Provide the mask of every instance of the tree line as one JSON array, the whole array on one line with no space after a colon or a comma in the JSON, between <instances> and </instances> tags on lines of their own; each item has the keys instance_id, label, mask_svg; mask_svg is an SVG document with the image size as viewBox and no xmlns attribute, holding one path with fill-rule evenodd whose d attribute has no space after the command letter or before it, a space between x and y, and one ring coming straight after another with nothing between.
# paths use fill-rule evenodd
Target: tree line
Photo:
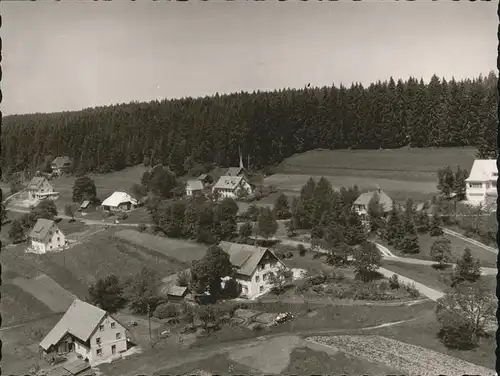
<instances>
[{"instance_id":1,"label":"tree line","mask_svg":"<svg viewBox=\"0 0 500 376\"><path fill-rule=\"evenodd\" d=\"M199 98L187 98L97 107L79 111L42 114L13 115L3 118L1 139L3 148L0 158L0 165L5 175L28 169L45 169L50 158L63 155L72 157L77 172L107 172L142 163L149 165L162 164L167 166L178 176L182 175L194 165L211 163L221 166L238 164L238 147L248 157L253 170L276 164L294 154L317 148L333 149L356 148L360 149L397 148L409 145L417 147L477 146L481 158L496 157L497 109L497 78L493 72L487 76L459 81L440 79L434 75L428 84L415 78L381 81L365 87L358 83L349 86L275 90L271 92L236 93Z\"/></svg>"}]
</instances>

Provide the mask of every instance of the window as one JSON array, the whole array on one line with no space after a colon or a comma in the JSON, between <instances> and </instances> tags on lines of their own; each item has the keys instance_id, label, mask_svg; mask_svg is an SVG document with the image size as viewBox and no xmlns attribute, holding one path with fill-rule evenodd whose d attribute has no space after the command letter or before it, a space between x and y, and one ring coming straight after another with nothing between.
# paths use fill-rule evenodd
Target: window
<instances>
[{"instance_id":1,"label":"window","mask_svg":"<svg viewBox=\"0 0 500 376\"><path fill-rule=\"evenodd\" d=\"M96 353L98 357L99 356L102 356L102 349L97 349Z\"/></svg>"},{"instance_id":2,"label":"window","mask_svg":"<svg viewBox=\"0 0 500 376\"><path fill-rule=\"evenodd\" d=\"M116 325L115 321L114 323L113 321L111 324L111 329L114 329Z\"/></svg>"},{"instance_id":3,"label":"window","mask_svg":"<svg viewBox=\"0 0 500 376\"><path fill-rule=\"evenodd\" d=\"M116 345L112 345L111 347L111 351L113 355L116 354Z\"/></svg>"},{"instance_id":4,"label":"window","mask_svg":"<svg viewBox=\"0 0 500 376\"><path fill-rule=\"evenodd\" d=\"M472 188L482 188L482 183L469 183L469 187Z\"/></svg>"},{"instance_id":5,"label":"window","mask_svg":"<svg viewBox=\"0 0 500 376\"><path fill-rule=\"evenodd\" d=\"M263 281L266 281L268 278L268 273L267 273L263 275Z\"/></svg>"},{"instance_id":6,"label":"window","mask_svg":"<svg viewBox=\"0 0 500 376\"><path fill-rule=\"evenodd\" d=\"M57 237L57 241L60 241L60 237Z\"/></svg>"},{"instance_id":7,"label":"window","mask_svg":"<svg viewBox=\"0 0 500 376\"><path fill-rule=\"evenodd\" d=\"M497 177L498 177L498 172L494 172L493 171L492 176Z\"/></svg>"},{"instance_id":8,"label":"window","mask_svg":"<svg viewBox=\"0 0 500 376\"><path fill-rule=\"evenodd\" d=\"M119 339L121 339L121 333L119 332L117 334L116 332L116 337L117 341Z\"/></svg>"},{"instance_id":9,"label":"window","mask_svg":"<svg viewBox=\"0 0 500 376\"><path fill-rule=\"evenodd\" d=\"M259 267L260 270L264 270L265 266L265 264L260 264Z\"/></svg>"},{"instance_id":10,"label":"window","mask_svg":"<svg viewBox=\"0 0 500 376\"><path fill-rule=\"evenodd\" d=\"M97 338L96 339L96 344L99 344L97 345L101 344L101 338L99 337Z\"/></svg>"},{"instance_id":11,"label":"window","mask_svg":"<svg viewBox=\"0 0 500 376\"><path fill-rule=\"evenodd\" d=\"M100 325L99 327L99 331L104 331L104 325Z\"/></svg>"},{"instance_id":12,"label":"window","mask_svg":"<svg viewBox=\"0 0 500 376\"><path fill-rule=\"evenodd\" d=\"M260 286L259 288L259 292L263 292L264 286Z\"/></svg>"},{"instance_id":13,"label":"window","mask_svg":"<svg viewBox=\"0 0 500 376\"><path fill-rule=\"evenodd\" d=\"M260 277L258 276L255 277L255 282L259 282L260 281Z\"/></svg>"}]
</instances>

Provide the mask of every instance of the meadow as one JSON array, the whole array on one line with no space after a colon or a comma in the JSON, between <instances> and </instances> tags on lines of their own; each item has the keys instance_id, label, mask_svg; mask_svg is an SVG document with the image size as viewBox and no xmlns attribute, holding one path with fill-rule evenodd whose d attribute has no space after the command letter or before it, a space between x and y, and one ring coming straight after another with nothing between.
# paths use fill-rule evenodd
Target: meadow
<instances>
[{"instance_id":1,"label":"meadow","mask_svg":"<svg viewBox=\"0 0 500 376\"><path fill-rule=\"evenodd\" d=\"M468 148L421 148L413 149L407 148L387 150L314 150L292 156L274 168L275 174L265 178L265 185L275 185L281 191L298 192L310 176L317 178L323 176L329 180L334 188L338 189L342 186L346 187L356 185L361 189L373 189L377 185L396 201L403 201L410 196L417 201L428 199L437 193L437 171L448 165L453 167L458 166L467 169L471 169L476 149Z\"/></svg>"}]
</instances>

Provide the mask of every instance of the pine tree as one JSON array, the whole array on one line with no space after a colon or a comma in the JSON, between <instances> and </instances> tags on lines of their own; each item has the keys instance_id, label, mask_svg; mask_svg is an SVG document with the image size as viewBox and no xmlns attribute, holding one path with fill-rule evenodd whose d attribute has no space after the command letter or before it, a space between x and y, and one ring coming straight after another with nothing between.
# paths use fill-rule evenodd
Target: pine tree
<instances>
[{"instance_id":1,"label":"pine tree","mask_svg":"<svg viewBox=\"0 0 500 376\"><path fill-rule=\"evenodd\" d=\"M448 238L441 237L436 239L432 245L430 251L430 255L433 261L437 262L441 268L444 264L449 263L451 259L451 242Z\"/></svg>"},{"instance_id":2,"label":"pine tree","mask_svg":"<svg viewBox=\"0 0 500 376\"><path fill-rule=\"evenodd\" d=\"M465 248L464 252L460 260L458 260L457 265L453 279L453 286L465 282L476 282L480 278L481 274L481 270L480 263L479 259L475 259L472 255L470 248Z\"/></svg>"},{"instance_id":3,"label":"pine tree","mask_svg":"<svg viewBox=\"0 0 500 376\"><path fill-rule=\"evenodd\" d=\"M442 236L444 232L442 228L441 227L441 220L439 214L436 212L434 212L430 225L430 227L429 234L434 237Z\"/></svg>"},{"instance_id":4,"label":"pine tree","mask_svg":"<svg viewBox=\"0 0 500 376\"><path fill-rule=\"evenodd\" d=\"M258 218L257 225L257 230L259 235L267 239L275 235L278 227L276 220L272 211L270 208L262 208L261 212Z\"/></svg>"},{"instance_id":5,"label":"pine tree","mask_svg":"<svg viewBox=\"0 0 500 376\"><path fill-rule=\"evenodd\" d=\"M411 254L415 254L420 252L419 240L413 219L411 211L405 213L402 226L403 232L403 237L398 244L396 244L397 248L401 250L405 253Z\"/></svg>"},{"instance_id":6,"label":"pine tree","mask_svg":"<svg viewBox=\"0 0 500 376\"><path fill-rule=\"evenodd\" d=\"M416 219L416 224L417 232L421 234L424 234L429 232L430 227L430 223L429 216L425 210L422 210L417 214Z\"/></svg>"},{"instance_id":7,"label":"pine tree","mask_svg":"<svg viewBox=\"0 0 500 376\"><path fill-rule=\"evenodd\" d=\"M438 171L438 183L437 188L445 198L450 198L454 192L454 189L456 185L455 180L455 175L450 167L448 166Z\"/></svg>"},{"instance_id":8,"label":"pine tree","mask_svg":"<svg viewBox=\"0 0 500 376\"><path fill-rule=\"evenodd\" d=\"M389 219L387 225L386 236L386 240L389 245L397 246L402 239L404 235L402 229L402 223L399 211L397 206L394 203L392 209L389 215Z\"/></svg>"},{"instance_id":9,"label":"pine tree","mask_svg":"<svg viewBox=\"0 0 500 376\"><path fill-rule=\"evenodd\" d=\"M281 193L276 200L275 203L273 210L275 215L277 219L286 219L290 218L291 214L290 207L287 196L285 194Z\"/></svg>"}]
</instances>

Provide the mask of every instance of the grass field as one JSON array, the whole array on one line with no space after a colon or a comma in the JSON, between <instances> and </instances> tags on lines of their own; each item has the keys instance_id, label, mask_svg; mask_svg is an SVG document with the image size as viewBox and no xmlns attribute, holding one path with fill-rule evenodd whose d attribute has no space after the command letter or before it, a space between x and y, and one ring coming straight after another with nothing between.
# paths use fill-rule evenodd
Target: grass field
<instances>
[{"instance_id":1,"label":"grass field","mask_svg":"<svg viewBox=\"0 0 500 376\"><path fill-rule=\"evenodd\" d=\"M411 264L390 260L385 260L381 263L383 267L397 273L405 276L434 289L444 292L450 288L449 282L453 271L451 268L439 271L428 265L423 265ZM489 275L480 277L494 292L496 288L496 276Z\"/></svg>"},{"instance_id":2,"label":"grass field","mask_svg":"<svg viewBox=\"0 0 500 376\"><path fill-rule=\"evenodd\" d=\"M191 261L200 260L205 254L208 246L189 241L169 238L140 232L133 230L122 230L115 233L115 236L119 239L132 244L142 247L144 247L154 252L179 261L183 263L190 263Z\"/></svg>"},{"instance_id":3,"label":"grass field","mask_svg":"<svg viewBox=\"0 0 500 376\"><path fill-rule=\"evenodd\" d=\"M451 356L491 369L495 369L496 355L495 356L496 341L494 337L481 339L479 346L474 350L462 351L449 349L443 345L437 336L439 330L439 326L435 319L435 315L431 313L421 319L395 326L373 330L369 334L376 334L391 338L439 352Z\"/></svg>"},{"instance_id":4,"label":"grass field","mask_svg":"<svg viewBox=\"0 0 500 376\"><path fill-rule=\"evenodd\" d=\"M470 169L476 152L474 148L435 148L413 149L404 148L395 150L315 150L292 156L275 168L276 174L265 179L265 185L273 185L283 191L298 192L310 176L317 178L323 176L331 182L334 188L346 187L356 185L362 189L373 189L377 183L391 198L397 201L403 201L410 196L417 201L429 198L436 193L437 171L447 165L454 166L458 165L464 168Z\"/></svg>"},{"instance_id":5,"label":"grass field","mask_svg":"<svg viewBox=\"0 0 500 376\"><path fill-rule=\"evenodd\" d=\"M20 287L4 281L0 287L1 297L2 326L5 327L18 324L27 321L40 318L54 313L50 308L32 295L24 290Z\"/></svg>"},{"instance_id":6,"label":"grass field","mask_svg":"<svg viewBox=\"0 0 500 376\"><path fill-rule=\"evenodd\" d=\"M478 246L464 241L454 236L446 234L444 235L451 243L451 254L452 258L451 263L456 263L456 261L462 257L465 248L469 248L473 256L474 257L479 259L482 266L496 268L497 255L494 253ZM418 259L431 260L430 251L432 245L437 238L426 234L420 234L419 237L420 252L417 254L404 254L378 238L376 242L385 246L389 249L396 255L403 257L416 258Z\"/></svg>"},{"instance_id":7,"label":"grass field","mask_svg":"<svg viewBox=\"0 0 500 376\"><path fill-rule=\"evenodd\" d=\"M34 320L21 327L7 328L2 330L2 374L9 375L25 375L36 364L40 361L40 356L38 353L39 343L43 338L54 326L63 314L53 314L48 317L41 319ZM5 311L2 308L2 320ZM4 296L2 293L2 304Z\"/></svg>"},{"instance_id":8,"label":"grass field","mask_svg":"<svg viewBox=\"0 0 500 376\"><path fill-rule=\"evenodd\" d=\"M135 274L143 267L148 267L165 276L176 272L185 268L185 265L159 253L127 243L119 241L113 236L113 230L107 230L88 238L83 242L61 252L40 255L24 253L21 246L5 250L2 254L2 264L16 276L27 278L34 277L41 273L46 274L63 287L83 299L87 294L88 285L97 279L113 274L121 277L125 277Z\"/></svg>"}]
</instances>

